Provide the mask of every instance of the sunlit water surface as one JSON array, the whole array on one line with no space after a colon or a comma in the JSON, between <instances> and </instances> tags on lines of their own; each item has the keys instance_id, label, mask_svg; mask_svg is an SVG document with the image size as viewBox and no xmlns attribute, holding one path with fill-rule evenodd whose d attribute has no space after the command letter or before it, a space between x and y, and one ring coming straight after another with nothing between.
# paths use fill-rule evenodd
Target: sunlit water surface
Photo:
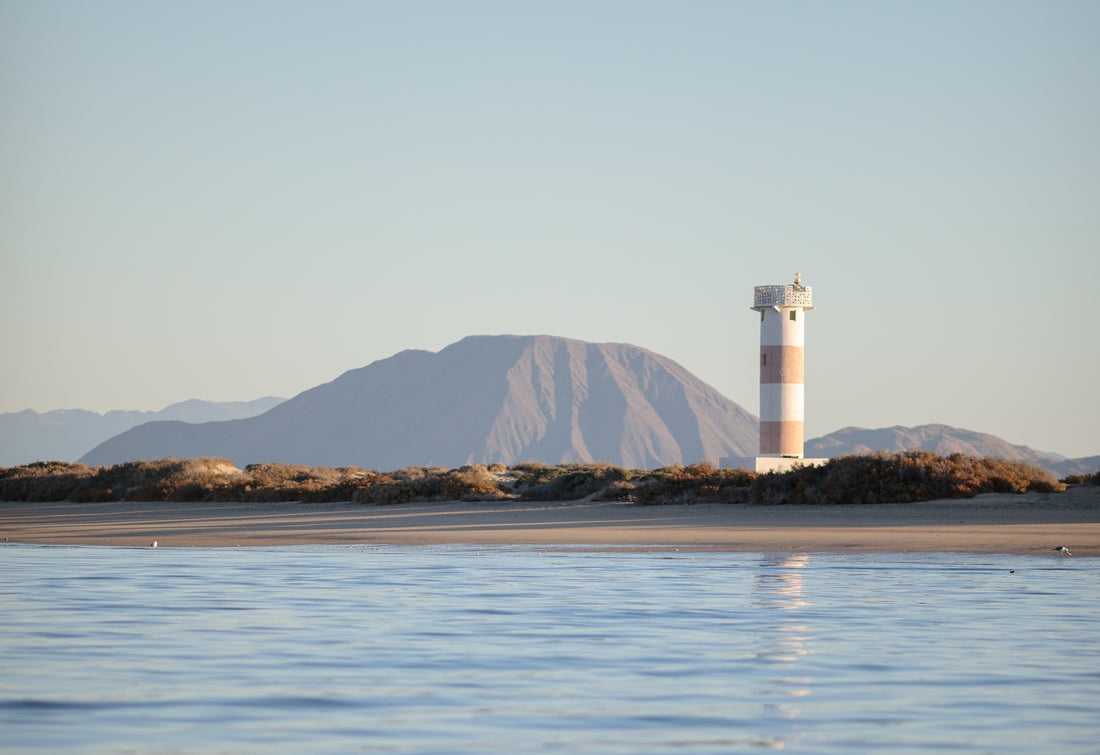
<instances>
[{"instance_id":1,"label":"sunlit water surface","mask_svg":"<svg viewBox=\"0 0 1100 755\"><path fill-rule=\"evenodd\" d=\"M799 752L1097 753L1100 748L1100 559L907 554L849 556L657 551L540 550L535 548L330 546L235 549L144 548L0 546L0 750L24 752L246 752L587 753L734 752L773 748Z\"/></svg>"}]
</instances>

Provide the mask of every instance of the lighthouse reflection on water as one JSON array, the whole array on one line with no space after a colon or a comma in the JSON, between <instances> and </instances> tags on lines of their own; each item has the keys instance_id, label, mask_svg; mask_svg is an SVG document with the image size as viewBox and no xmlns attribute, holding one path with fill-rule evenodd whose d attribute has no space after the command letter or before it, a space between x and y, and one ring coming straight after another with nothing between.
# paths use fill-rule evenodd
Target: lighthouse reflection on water
<instances>
[{"instance_id":1,"label":"lighthouse reflection on water","mask_svg":"<svg viewBox=\"0 0 1100 755\"><path fill-rule=\"evenodd\" d=\"M755 655L761 662L791 670L791 674L778 677L770 683L776 688L772 694L782 697L797 698L810 696L811 677L798 673L799 661L808 655L811 629L801 609L811 605L804 597L803 571L810 558L808 554L792 554L765 558L760 564L761 568L756 577L756 586L759 593L756 605L764 609L773 609L777 612L775 622L764 627L760 635L761 646ZM785 718L796 719L803 711L789 702L776 702L766 706L776 708Z\"/></svg>"}]
</instances>

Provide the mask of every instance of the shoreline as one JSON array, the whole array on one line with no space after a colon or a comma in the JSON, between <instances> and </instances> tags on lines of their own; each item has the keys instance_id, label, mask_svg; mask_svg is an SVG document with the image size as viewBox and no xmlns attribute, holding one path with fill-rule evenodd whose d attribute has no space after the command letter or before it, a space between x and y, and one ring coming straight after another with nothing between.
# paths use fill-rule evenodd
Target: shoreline
<instances>
[{"instance_id":1,"label":"shoreline","mask_svg":"<svg viewBox=\"0 0 1100 755\"><path fill-rule=\"evenodd\" d=\"M1050 549L1065 544L1074 555L1100 556L1100 486L1073 488L1062 493L988 494L968 499L944 499L919 503L813 506L703 503L641 506L629 503L588 501L554 502L457 502L384 505L344 503L184 503L166 502L50 503L0 502L0 535L9 543L75 545L148 546L154 539L163 547L325 544L426 545L460 544L607 547L671 547L713 550L785 552L953 552L1054 555Z\"/></svg>"}]
</instances>

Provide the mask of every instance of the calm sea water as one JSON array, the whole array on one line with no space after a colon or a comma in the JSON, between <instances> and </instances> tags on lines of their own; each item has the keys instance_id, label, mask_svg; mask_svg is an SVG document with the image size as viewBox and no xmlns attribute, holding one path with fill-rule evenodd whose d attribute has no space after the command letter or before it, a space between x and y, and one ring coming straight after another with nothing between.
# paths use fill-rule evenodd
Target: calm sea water
<instances>
[{"instance_id":1,"label":"calm sea water","mask_svg":"<svg viewBox=\"0 0 1100 755\"><path fill-rule=\"evenodd\" d=\"M572 550L517 548L332 546L236 549L144 549L5 545L0 550L0 750L18 752L174 752L589 753L734 752L773 748L801 752L1097 753L1100 748L1100 559L905 554L863 556Z\"/></svg>"}]
</instances>

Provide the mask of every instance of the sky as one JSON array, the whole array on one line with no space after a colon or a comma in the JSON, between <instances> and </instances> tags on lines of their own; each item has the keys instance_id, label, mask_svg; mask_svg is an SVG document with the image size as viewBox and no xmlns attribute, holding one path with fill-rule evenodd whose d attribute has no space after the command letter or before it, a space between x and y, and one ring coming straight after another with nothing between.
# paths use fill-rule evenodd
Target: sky
<instances>
[{"instance_id":1,"label":"sky","mask_svg":"<svg viewBox=\"0 0 1100 755\"><path fill-rule=\"evenodd\" d=\"M755 414L758 409L758 317L751 310L753 285L789 283L798 271L816 298L806 326L806 437L843 428L945 423L1073 457L1100 454L1100 294L1100 2L979 0L891 2L404 1L336 2L0 0L0 412L68 408L153 410L190 398L224 401L292 395L407 348L437 350L471 334L547 334L597 342L631 343L669 357Z\"/></svg>"}]
</instances>

